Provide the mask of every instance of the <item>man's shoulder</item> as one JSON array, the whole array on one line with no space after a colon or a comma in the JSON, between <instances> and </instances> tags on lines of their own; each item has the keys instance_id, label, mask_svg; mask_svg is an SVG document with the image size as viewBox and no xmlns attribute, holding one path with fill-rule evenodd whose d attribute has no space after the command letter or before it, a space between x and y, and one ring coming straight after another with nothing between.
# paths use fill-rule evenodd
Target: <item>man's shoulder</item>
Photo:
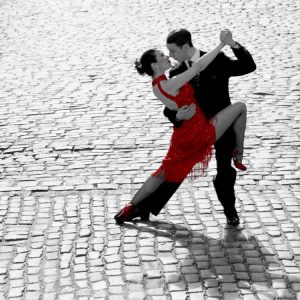
<instances>
[{"instance_id":1,"label":"man's shoulder","mask_svg":"<svg viewBox=\"0 0 300 300\"><path fill-rule=\"evenodd\" d=\"M229 59L227 55L223 52L221 52L223 51L219 52L215 59L215 60L219 60L220 61ZM206 54L207 52L200 50L200 57Z\"/></svg>"},{"instance_id":2,"label":"man's shoulder","mask_svg":"<svg viewBox=\"0 0 300 300\"><path fill-rule=\"evenodd\" d=\"M218 72L223 69L223 67L227 65L228 61L230 61L230 58L223 53L225 52L220 52L216 57L207 67L203 72L204 74L212 72L218 71ZM207 53L208 52L200 51L200 57Z\"/></svg>"}]
</instances>

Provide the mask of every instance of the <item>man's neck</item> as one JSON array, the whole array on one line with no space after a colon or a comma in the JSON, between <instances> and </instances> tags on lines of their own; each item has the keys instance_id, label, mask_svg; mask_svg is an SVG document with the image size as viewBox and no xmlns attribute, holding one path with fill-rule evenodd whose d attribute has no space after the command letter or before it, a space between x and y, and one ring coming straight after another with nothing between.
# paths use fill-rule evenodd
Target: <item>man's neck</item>
<instances>
[{"instance_id":1,"label":"man's neck","mask_svg":"<svg viewBox=\"0 0 300 300\"><path fill-rule=\"evenodd\" d=\"M191 59L195 53L196 52L196 48L195 47L191 47L188 51L188 60L192 60Z\"/></svg>"}]
</instances>

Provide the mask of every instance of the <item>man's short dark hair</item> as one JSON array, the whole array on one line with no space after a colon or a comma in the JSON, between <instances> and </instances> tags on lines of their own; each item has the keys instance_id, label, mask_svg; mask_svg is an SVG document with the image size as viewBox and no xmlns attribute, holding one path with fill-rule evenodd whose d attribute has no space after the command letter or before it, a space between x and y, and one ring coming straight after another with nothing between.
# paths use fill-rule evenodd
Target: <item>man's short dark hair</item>
<instances>
[{"instance_id":1,"label":"man's short dark hair","mask_svg":"<svg viewBox=\"0 0 300 300\"><path fill-rule=\"evenodd\" d=\"M170 32L167 37L167 44L171 44L173 43L177 45L175 46L181 47L185 44L187 44L191 47L193 47L192 41L191 34L188 30L181 28L177 29L175 29Z\"/></svg>"}]
</instances>

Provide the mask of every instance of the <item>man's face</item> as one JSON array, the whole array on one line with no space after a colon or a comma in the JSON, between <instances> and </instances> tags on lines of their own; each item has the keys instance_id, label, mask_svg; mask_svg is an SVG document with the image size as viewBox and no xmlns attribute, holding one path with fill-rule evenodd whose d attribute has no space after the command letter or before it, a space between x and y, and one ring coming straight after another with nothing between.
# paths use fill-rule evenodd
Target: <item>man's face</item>
<instances>
[{"instance_id":1,"label":"man's face","mask_svg":"<svg viewBox=\"0 0 300 300\"><path fill-rule=\"evenodd\" d=\"M174 43L169 43L166 45L169 52L169 56L173 58L179 62L180 63L188 59L187 54L188 56L187 49L187 44L186 44L182 46L178 46Z\"/></svg>"}]
</instances>

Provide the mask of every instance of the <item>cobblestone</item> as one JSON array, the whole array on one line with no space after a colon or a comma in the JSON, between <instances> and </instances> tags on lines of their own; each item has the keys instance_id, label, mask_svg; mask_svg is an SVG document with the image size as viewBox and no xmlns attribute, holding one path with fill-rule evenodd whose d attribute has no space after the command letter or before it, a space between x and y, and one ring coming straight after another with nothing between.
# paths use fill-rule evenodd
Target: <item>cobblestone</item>
<instances>
[{"instance_id":1,"label":"cobblestone","mask_svg":"<svg viewBox=\"0 0 300 300\"><path fill-rule=\"evenodd\" d=\"M56 300L81 299L137 300L204 299L300 299L300 207L299 170L300 78L296 68L299 64L299 4L295 1L201 1L201 5L168 0L124 1L91 0L63 1L17 1L2 2L0 16L1 53L0 58L0 131L0 299ZM192 31L194 44L205 51L215 46L221 26L231 29L234 37L251 52L257 65L255 73L230 79L231 101L246 101L248 109L248 123L246 135L245 162L249 168L247 172L238 174L236 185L236 205L243 224L235 229L228 227L211 182L215 172L215 163L213 159L206 176L193 183L185 181L159 216L151 216L151 221L130 223L118 227L112 217L132 196L165 155L172 129L162 113L162 106L152 95L148 80L137 76L133 67L134 60L147 48L158 47L165 51L165 37L170 30L180 26ZM230 48L225 50L226 54L232 55Z\"/></svg>"}]
</instances>

